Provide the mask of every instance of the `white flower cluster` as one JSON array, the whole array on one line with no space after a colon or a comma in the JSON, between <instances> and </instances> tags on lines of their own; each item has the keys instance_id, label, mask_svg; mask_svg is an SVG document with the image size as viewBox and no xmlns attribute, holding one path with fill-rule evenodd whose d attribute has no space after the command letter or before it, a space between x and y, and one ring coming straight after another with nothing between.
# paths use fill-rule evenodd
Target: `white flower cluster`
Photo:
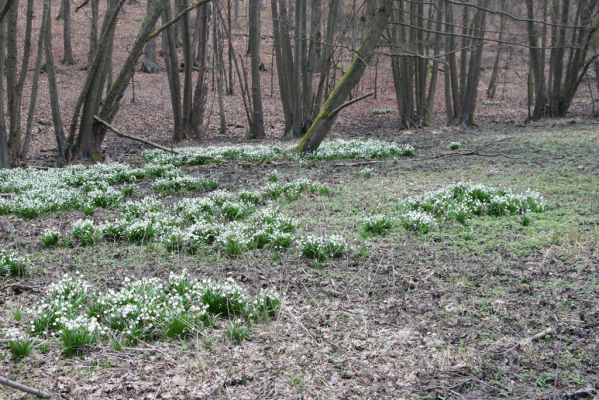
<instances>
[{"instance_id":1,"label":"white flower cluster","mask_svg":"<svg viewBox=\"0 0 599 400\"><path fill-rule=\"evenodd\" d=\"M16 252L2 249L0 249L0 277L8 276L19 277L23 277L29 275L30 264L29 260L25 257L18 254Z\"/></svg>"},{"instance_id":2,"label":"white flower cluster","mask_svg":"<svg viewBox=\"0 0 599 400\"><path fill-rule=\"evenodd\" d=\"M15 327L11 327L13 328L8 328L4 333L5 340L6 339L10 341L22 340L27 338L27 334L20 329Z\"/></svg>"},{"instance_id":3,"label":"white flower cluster","mask_svg":"<svg viewBox=\"0 0 599 400\"><path fill-rule=\"evenodd\" d=\"M106 335L108 332L108 328L103 326L97 321L96 317L89 317L85 315L79 315L74 318L63 316L59 317L56 322L61 328L58 332L59 335L63 335L69 331L83 331L88 334L95 335Z\"/></svg>"},{"instance_id":4,"label":"white flower cluster","mask_svg":"<svg viewBox=\"0 0 599 400\"><path fill-rule=\"evenodd\" d=\"M78 240L81 244L85 246L89 246L94 244L100 241L102 237L101 231L99 227L93 220L89 219L77 219L72 225L71 230L71 234L74 239Z\"/></svg>"},{"instance_id":5,"label":"white flower cluster","mask_svg":"<svg viewBox=\"0 0 599 400\"><path fill-rule=\"evenodd\" d=\"M429 213L436 217L450 220L454 220L464 223L473 215L479 216L486 215L498 216L516 214L524 214L528 212L543 212L546 207L546 200L537 192L528 190L521 194L516 194L509 190L505 190L481 184L473 184L465 182L460 182L441 189L427 193L421 196L409 199L400 206L410 210Z\"/></svg>"},{"instance_id":6,"label":"white flower cluster","mask_svg":"<svg viewBox=\"0 0 599 400\"><path fill-rule=\"evenodd\" d=\"M411 230L416 231L422 233L427 233L435 226L436 222L435 218L431 213L415 210L410 210L402 214L402 224L406 230Z\"/></svg>"},{"instance_id":7,"label":"white flower cluster","mask_svg":"<svg viewBox=\"0 0 599 400\"><path fill-rule=\"evenodd\" d=\"M309 235L299 240L298 244L301 249L304 256L310 259L322 262L329 258L338 258L344 255L347 251L348 246L346 241L341 235L319 236Z\"/></svg>"},{"instance_id":8,"label":"white flower cluster","mask_svg":"<svg viewBox=\"0 0 599 400\"><path fill-rule=\"evenodd\" d=\"M182 193L193 190L205 189L208 190L213 190L217 188L218 184L214 178L210 177L198 178L185 175L179 175L166 178L162 178L155 181L152 185L152 189L156 191L168 194L177 193Z\"/></svg>"},{"instance_id":9,"label":"white flower cluster","mask_svg":"<svg viewBox=\"0 0 599 400\"><path fill-rule=\"evenodd\" d=\"M367 216L364 220L363 225L365 233L379 235L384 234L391 229L393 224L389 217L383 214L374 214L376 215Z\"/></svg>"},{"instance_id":10,"label":"white flower cluster","mask_svg":"<svg viewBox=\"0 0 599 400\"><path fill-rule=\"evenodd\" d=\"M0 193L13 193L9 198L0 198L0 214L14 214L27 218L35 218L48 213L77 209L92 214L96 207L109 208L117 207L125 197L131 195L133 191L132 184L141 179L163 178L156 185L156 190L169 191L180 191L197 188L214 189L218 183L211 177L200 179L188 177L181 170L168 165L149 164L140 168L135 168L128 165L115 163L117 164L100 164L87 167L79 165L60 169L41 170L37 169L13 169L0 171Z\"/></svg>"},{"instance_id":11,"label":"white flower cluster","mask_svg":"<svg viewBox=\"0 0 599 400\"><path fill-rule=\"evenodd\" d=\"M157 164L169 164L177 166L186 165L200 165L205 163L209 159L217 160L232 159L260 162L269 161L281 158L287 152L292 148L290 146L282 147L277 146L255 145L244 145L240 146L218 146L190 147L184 148L179 150L178 154L173 154L158 150L150 150L144 151L142 157L147 162Z\"/></svg>"},{"instance_id":12,"label":"white flower cluster","mask_svg":"<svg viewBox=\"0 0 599 400\"><path fill-rule=\"evenodd\" d=\"M143 159L147 162L155 164L168 164L178 166L204 164L208 158L216 160L230 159L245 160L253 162L265 162L288 158L294 159L299 157L294 153L295 146L291 145L285 146L246 145L242 146L221 146L191 147L180 150L179 154L172 154L159 150L148 150L143 153ZM337 139L336 140L326 141L321 144L318 151L308 156L312 159L327 160L361 158L377 158L403 156L412 156L415 149L410 145L400 145L395 143L371 139L365 141Z\"/></svg>"},{"instance_id":13,"label":"white flower cluster","mask_svg":"<svg viewBox=\"0 0 599 400\"><path fill-rule=\"evenodd\" d=\"M293 233L297 227L297 222L268 205L268 201L285 195L289 199L295 199L304 191L322 194L328 193L329 189L321 184L303 179L297 181L282 183L270 183L261 189L237 194L222 190L217 190L202 198L186 198L168 207L154 197L148 197L138 201L128 201L121 205L122 215L117 219L98 224L90 220L79 220L74 223L71 230L72 236L84 245L91 245L103 238L114 240L123 240L135 243L161 242L170 251L196 252L199 248L213 245L220 250L230 255L235 255L250 249L267 247L279 250L290 246L294 240Z\"/></svg>"},{"instance_id":14,"label":"white flower cluster","mask_svg":"<svg viewBox=\"0 0 599 400\"><path fill-rule=\"evenodd\" d=\"M316 152L308 156L309 158L321 160L350 159L363 159L384 158L400 156L411 156L414 152L414 147L408 144L402 145L395 143L371 139L364 141L352 139L353 140L336 139L338 140L327 141L322 143Z\"/></svg>"},{"instance_id":15,"label":"white flower cluster","mask_svg":"<svg viewBox=\"0 0 599 400\"><path fill-rule=\"evenodd\" d=\"M35 310L35 318L31 324L31 333L42 336L56 336L62 341L66 351L76 351L78 347L95 343L98 338L116 335L130 342L188 335L205 326L216 317L232 317L254 319L275 317L281 303L280 296L273 290L263 290L256 296L251 296L231 278L222 283L211 280L200 281L190 276L183 270L181 274L171 273L166 281L155 277L136 280L125 278L119 290L110 290L105 293L91 293L88 284L78 275L74 277L66 276L59 282L51 286L46 300ZM7 331L11 339L23 336L17 329Z\"/></svg>"},{"instance_id":16,"label":"white flower cluster","mask_svg":"<svg viewBox=\"0 0 599 400\"><path fill-rule=\"evenodd\" d=\"M35 334L48 334L54 331L59 331L65 321L75 318L80 312L88 300L89 284L82 279L79 273L76 273L74 277L66 274L60 282L50 285L47 298L34 312L36 316L31 323L31 332Z\"/></svg>"}]
</instances>

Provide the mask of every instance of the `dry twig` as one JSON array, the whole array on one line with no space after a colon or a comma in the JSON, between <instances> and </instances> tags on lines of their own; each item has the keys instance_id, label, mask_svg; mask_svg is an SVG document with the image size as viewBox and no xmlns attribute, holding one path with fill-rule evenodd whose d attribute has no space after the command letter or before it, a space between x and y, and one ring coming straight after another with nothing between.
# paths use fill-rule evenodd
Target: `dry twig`
<instances>
[{"instance_id":1,"label":"dry twig","mask_svg":"<svg viewBox=\"0 0 599 400\"><path fill-rule=\"evenodd\" d=\"M35 397L45 399L50 398L50 395L44 392L28 386L11 380L0 376L0 384L35 396Z\"/></svg>"}]
</instances>

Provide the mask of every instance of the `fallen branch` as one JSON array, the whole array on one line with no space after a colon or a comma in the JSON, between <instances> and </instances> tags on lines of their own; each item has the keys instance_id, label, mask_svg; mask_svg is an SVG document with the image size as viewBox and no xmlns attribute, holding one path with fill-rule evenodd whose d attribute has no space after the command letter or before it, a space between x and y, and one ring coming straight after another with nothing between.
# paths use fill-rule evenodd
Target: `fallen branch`
<instances>
[{"instance_id":1,"label":"fallen branch","mask_svg":"<svg viewBox=\"0 0 599 400\"><path fill-rule=\"evenodd\" d=\"M111 125L107 122L101 119L97 116L94 116L95 121L101 124L114 133L118 136L122 137L142 143L152 146L161 150L175 154L181 154L175 150L155 143L148 140L131 135L121 132L116 128Z\"/></svg>"},{"instance_id":2,"label":"fallen branch","mask_svg":"<svg viewBox=\"0 0 599 400\"><path fill-rule=\"evenodd\" d=\"M444 157L459 156L468 156L472 155L492 157L493 156L502 156L508 158L514 158L510 156L502 153L483 153L480 151L487 149L492 146L501 142L513 139L509 136L507 136L502 138L489 142L483 144L477 147L470 151L457 151L446 153L437 154L437 155L422 159L436 159Z\"/></svg>"},{"instance_id":3,"label":"fallen branch","mask_svg":"<svg viewBox=\"0 0 599 400\"><path fill-rule=\"evenodd\" d=\"M51 397L46 393L25 385L8 379L0 376L0 384L13 388L32 395L38 398L46 399Z\"/></svg>"},{"instance_id":4,"label":"fallen branch","mask_svg":"<svg viewBox=\"0 0 599 400\"><path fill-rule=\"evenodd\" d=\"M333 117L343 109L357 102L367 98L373 95L375 93L374 91L354 99L346 102L335 109L329 113L329 117Z\"/></svg>"},{"instance_id":5,"label":"fallen branch","mask_svg":"<svg viewBox=\"0 0 599 400\"><path fill-rule=\"evenodd\" d=\"M534 335L524 339L520 341L520 345L523 345L532 343L537 341L551 334L555 333L555 330L550 327Z\"/></svg>"}]
</instances>

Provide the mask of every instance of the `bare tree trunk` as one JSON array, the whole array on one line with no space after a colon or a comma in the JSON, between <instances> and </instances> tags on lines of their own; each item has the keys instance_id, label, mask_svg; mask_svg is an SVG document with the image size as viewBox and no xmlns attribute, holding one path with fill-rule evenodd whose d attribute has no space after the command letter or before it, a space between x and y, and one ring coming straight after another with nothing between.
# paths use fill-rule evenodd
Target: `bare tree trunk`
<instances>
[{"instance_id":1,"label":"bare tree trunk","mask_svg":"<svg viewBox=\"0 0 599 400\"><path fill-rule=\"evenodd\" d=\"M70 0L62 0L63 18L64 18L63 25L63 35L64 53L62 63L66 65L71 65L75 63L73 56L71 41L71 7Z\"/></svg>"},{"instance_id":2,"label":"bare tree trunk","mask_svg":"<svg viewBox=\"0 0 599 400\"><path fill-rule=\"evenodd\" d=\"M117 18L124 4L125 0L117 0L111 2L104 21L101 38L99 41L99 46L93 61L88 70L88 74L71 122L71 126L69 138L69 144L75 139L75 132L78 119L79 121L79 132L76 138L75 153L85 159L92 159L99 160L101 157L99 150L95 148L93 135L94 117L99 110L106 79L108 65L116 26Z\"/></svg>"},{"instance_id":3,"label":"bare tree trunk","mask_svg":"<svg viewBox=\"0 0 599 400\"><path fill-rule=\"evenodd\" d=\"M298 145L296 151L300 153L312 152L316 150L322 141L329 132L333 125L338 114L344 106L344 103L352 90L360 80L368 64L371 60L373 56L381 35L386 28L388 20L393 8L394 0L382 0L376 8L376 12L370 19L370 26L364 37L360 46L352 63L327 100L321 109L318 115Z\"/></svg>"},{"instance_id":4,"label":"bare tree trunk","mask_svg":"<svg viewBox=\"0 0 599 400\"><path fill-rule=\"evenodd\" d=\"M183 84L183 121L184 131L189 135L192 131L191 123L192 119L191 113L192 109L192 96L193 82L192 77L193 59L191 39L191 33L189 21L189 17L187 14L182 17L179 23L179 29L181 36L182 42L184 83ZM178 11L179 13L188 6L188 0L176 0Z\"/></svg>"},{"instance_id":5,"label":"bare tree trunk","mask_svg":"<svg viewBox=\"0 0 599 400\"><path fill-rule=\"evenodd\" d=\"M220 33L219 25L217 23L217 19L214 17L213 26L213 49L215 54L216 78L216 85L218 100L220 122L219 131L220 135L226 133L227 128L224 99L224 86L223 82L224 68L223 52L222 48L219 44L222 40Z\"/></svg>"},{"instance_id":6,"label":"bare tree trunk","mask_svg":"<svg viewBox=\"0 0 599 400\"><path fill-rule=\"evenodd\" d=\"M26 125L25 134L21 151L21 158L25 159L29 151L30 146L34 114L36 106L39 83L39 78L43 56L44 45L46 26L50 17L51 19L49 8L44 3L44 13L42 17L42 23L38 40L35 65L32 80L30 99Z\"/></svg>"},{"instance_id":7,"label":"bare tree trunk","mask_svg":"<svg viewBox=\"0 0 599 400\"><path fill-rule=\"evenodd\" d=\"M490 99L494 99L496 94L497 82L499 70L499 66L502 53L503 49L503 45L502 43L504 34L505 24L505 15L501 14L500 20L500 24L499 35L498 39L496 55L490 79L487 90L487 97ZM506 4L506 0L502 0L501 5L501 11L504 12Z\"/></svg>"},{"instance_id":8,"label":"bare tree trunk","mask_svg":"<svg viewBox=\"0 0 599 400\"><path fill-rule=\"evenodd\" d=\"M11 158L13 163L19 159L19 151L21 146L20 139L21 98L21 93L18 86L17 57L18 59L17 36L17 30L9 27L16 27L18 19L18 11L19 1L14 1L7 16L7 25L5 70L7 98L7 108L9 119L9 126L8 147L11 153Z\"/></svg>"},{"instance_id":9,"label":"bare tree trunk","mask_svg":"<svg viewBox=\"0 0 599 400\"><path fill-rule=\"evenodd\" d=\"M273 23L273 31L274 51L278 82L279 86L279 90L282 106L285 123L284 131L287 132L291 130L293 120L292 109L290 101L291 100L289 84L288 85L289 78L287 74L288 68L292 60L284 60L283 57L282 29L288 29L281 26L282 22L279 16L278 0L271 0L271 11Z\"/></svg>"},{"instance_id":10,"label":"bare tree trunk","mask_svg":"<svg viewBox=\"0 0 599 400\"><path fill-rule=\"evenodd\" d=\"M144 50L144 59L142 65L141 72L148 73L152 74L160 72L160 68L157 62L156 49L156 39L152 38L146 44ZM149 10L150 5L150 2L146 3Z\"/></svg>"},{"instance_id":11,"label":"bare tree trunk","mask_svg":"<svg viewBox=\"0 0 599 400\"><path fill-rule=\"evenodd\" d=\"M198 43L198 49L197 60L199 71L197 80L193 96L193 102L191 120L191 133L193 137L200 138L202 131L208 88L208 78L207 74L208 68L208 50L210 30L211 10L209 3L200 7L201 15L201 24L200 39Z\"/></svg>"},{"instance_id":12,"label":"bare tree trunk","mask_svg":"<svg viewBox=\"0 0 599 400\"><path fill-rule=\"evenodd\" d=\"M181 106L181 90L179 76L179 69L178 57L176 48L174 26L166 28L162 35L162 40L164 51L164 57L169 86L170 95L174 121L173 141L176 143L180 142L184 138L183 116ZM172 12L170 2L165 2L165 9L163 15L163 22L165 23L172 19Z\"/></svg>"},{"instance_id":13,"label":"bare tree trunk","mask_svg":"<svg viewBox=\"0 0 599 400\"><path fill-rule=\"evenodd\" d=\"M472 51L470 57L466 85L464 89L464 94L463 98L464 102L461 108L462 111L458 122L463 125L471 127L474 123L474 116L478 91L478 87L480 75L486 22L486 12L485 10L488 6L489 0L479 0L479 10L474 18L473 25L473 29L475 38L471 43L476 46Z\"/></svg>"},{"instance_id":14,"label":"bare tree trunk","mask_svg":"<svg viewBox=\"0 0 599 400\"><path fill-rule=\"evenodd\" d=\"M254 139L263 139L265 136L263 116L262 99L260 77L260 30L260 12L261 0L250 0L249 33L249 41L251 64L252 92L252 123L247 137Z\"/></svg>"},{"instance_id":15,"label":"bare tree trunk","mask_svg":"<svg viewBox=\"0 0 599 400\"><path fill-rule=\"evenodd\" d=\"M296 0L295 7L295 44L294 55L292 97L293 95L293 120L292 129L287 137L297 138L301 137L303 126L303 112L302 72L304 61L303 43L305 40L304 22L306 8L305 5L305 0Z\"/></svg>"},{"instance_id":16,"label":"bare tree trunk","mask_svg":"<svg viewBox=\"0 0 599 400\"><path fill-rule=\"evenodd\" d=\"M233 45L231 40L228 40L228 78L226 95L234 95L234 76L233 72L234 62L234 57L235 57ZM231 0L227 0L227 28L226 28L228 32L232 32Z\"/></svg>"},{"instance_id":17,"label":"bare tree trunk","mask_svg":"<svg viewBox=\"0 0 599 400\"><path fill-rule=\"evenodd\" d=\"M534 16L534 5L533 0L526 0L528 22L527 23L527 27L529 43L529 55L534 85L535 106L532 115L533 120L540 118L544 115L544 109L546 102L545 77L544 70L544 62L541 51L538 47L538 35L533 22Z\"/></svg>"},{"instance_id":18,"label":"bare tree trunk","mask_svg":"<svg viewBox=\"0 0 599 400\"><path fill-rule=\"evenodd\" d=\"M90 36L88 56L88 65L91 64L98 45L98 30L99 8L99 0L90 0L92 13L91 17L90 26Z\"/></svg>"},{"instance_id":19,"label":"bare tree trunk","mask_svg":"<svg viewBox=\"0 0 599 400\"><path fill-rule=\"evenodd\" d=\"M310 23L310 35L308 41L304 36L305 60L304 66L303 87L304 119L303 126L309 125L314 118L313 111L314 98L313 87L314 73L319 63L318 55L322 33L321 32L321 0L311 0L311 5L310 10L311 14ZM306 23L306 14L304 14L304 27Z\"/></svg>"},{"instance_id":20,"label":"bare tree trunk","mask_svg":"<svg viewBox=\"0 0 599 400\"><path fill-rule=\"evenodd\" d=\"M0 168L10 168L11 164L11 155L8 142L8 136L7 134L4 103L4 87L5 65L6 24L6 20L0 20Z\"/></svg>"},{"instance_id":21,"label":"bare tree trunk","mask_svg":"<svg viewBox=\"0 0 599 400\"><path fill-rule=\"evenodd\" d=\"M441 35L443 20L443 0L438 0L436 12L437 14L436 31L435 40L431 78L428 96L428 105L427 110L430 116L434 109L435 100L437 89L438 78L439 74L440 54L442 43L442 33Z\"/></svg>"},{"instance_id":22,"label":"bare tree trunk","mask_svg":"<svg viewBox=\"0 0 599 400\"><path fill-rule=\"evenodd\" d=\"M44 5L44 13L46 18L45 25L45 31L39 33L45 37L44 42L46 61L46 71L47 75L52 113L55 135L57 143L57 166L63 166L66 162L66 143L65 134L59 107L58 94L52 50L52 40L50 10L50 0L45 0Z\"/></svg>"},{"instance_id":23,"label":"bare tree trunk","mask_svg":"<svg viewBox=\"0 0 599 400\"><path fill-rule=\"evenodd\" d=\"M446 98L447 113L448 119L448 124L452 123L459 114L460 98L459 94L460 90L458 81L456 56L455 54L456 50L454 32L453 10L451 5L448 0L445 1L446 21L446 53L447 62L445 70L446 88L445 94Z\"/></svg>"}]
</instances>

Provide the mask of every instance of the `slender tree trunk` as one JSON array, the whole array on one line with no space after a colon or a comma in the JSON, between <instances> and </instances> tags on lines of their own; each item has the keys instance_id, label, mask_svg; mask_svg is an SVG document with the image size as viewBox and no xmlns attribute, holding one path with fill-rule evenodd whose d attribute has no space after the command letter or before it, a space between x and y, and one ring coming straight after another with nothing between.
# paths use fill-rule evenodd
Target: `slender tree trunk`
<instances>
[{"instance_id":1,"label":"slender tree trunk","mask_svg":"<svg viewBox=\"0 0 599 400\"><path fill-rule=\"evenodd\" d=\"M252 122L248 137L254 139L263 139L265 136L263 116L262 99L260 79L260 25L260 12L261 0L250 0L249 33L249 40L251 64L252 91Z\"/></svg>"},{"instance_id":2,"label":"slender tree trunk","mask_svg":"<svg viewBox=\"0 0 599 400\"><path fill-rule=\"evenodd\" d=\"M489 0L480 0L478 4L481 9L477 12L473 22L473 30L475 38L472 41L472 45L476 46L472 51L470 57L466 85L464 89L464 101L461 114L458 122L466 126L472 126L474 123L474 116L478 91L478 87L480 76L486 21L486 11L484 11L488 6Z\"/></svg>"},{"instance_id":3,"label":"slender tree trunk","mask_svg":"<svg viewBox=\"0 0 599 400\"><path fill-rule=\"evenodd\" d=\"M6 30L6 20L0 20L0 168L10 168L11 164L11 155L9 147L6 125L4 101L4 86L5 66L6 56L5 58Z\"/></svg>"},{"instance_id":4,"label":"slender tree trunk","mask_svg":"<svg viewBox=\"0 0 599 400\"><path fill-rule=\"evenodd\" d=\"M234 76L233 72L234 64L234 57L235 57L233 45L231 40L228 40L228 78L227 89L226 94L230 96L234 94ZM227 6L228 4L227 13L227 31L232 33L232 21L231 12L232 14L231 5L231 0L227 0Z\"/></svg>"},{"instance_id":5,"label":"slender tree trunk","mask_svg":"<svg viewBox=\"0 0 599 400\"><path fill-rule=\"evenodd\" d=\"M295 40L293 78L293 119L292 130L289 136L293 138L301 138L303 125L302 79L303 55L303 42L305 38L303 18L305 17L305 0L296 0L295 7Z\"/></svg>"},{"instance_id":6,"label":"slender tree trunk","mask_svg":"<svg viewBox=\"0 0 599 400\"><path fill-rule=\"evenodd\" d=\"M284 131L287 132L291 129L293 118L290 101L288 82L286 74L287 70L287 67L291 60L283 61L282 53L281 22L279 16L278 0L271 0L271 11L273 23L273 30L274 52L280 96L281 100L285 123Z\"/></svg>"},{"instance_id":7,"label":"slender tree trunk","mask_svg":"<svg viewBox=\"0 0 599 400\"><path fill-rule=\"evenodd\" d=\"M179 75L179 66L175 40L174 27L172 26L163 31L162 38L164 53L164 57L169 86L170 96L174 122L173 141L176 143L180 142L184 136L183 117L181 105L181 91ZM170 2L165 2L165 9L163 15L163 22L165 23L172 19L172 11Z\"/></svg>"},{"instance_id":8,"label":"slender tree trunk","mask_svg":"<svg viewBox=\"0 0 599 400\"><path fill-rule=\"evenodd\" d=\"M31 139L33 122L37 100L37 96L39 85L39 78L43 56L46 26L51 17L49 7L44 4L44 10L42 18L42 23L40 29L40 34L38 40L35 65L32 79L30 99L25 132L21 154L21 158L25 159L29 151Z\"/></svg>"},{"instance_id":9,"label":"slender tree trunk","mask_svg":"<svg viewBox=\"0 0 599 400\"><path fill-rule=\"evenodd\" d=\"M157 62L156 49L156 39L152 37L146 44L144 50L144 59L142 64L141 72L148 73L152 74L160 72L160 68ZM149 9L151 2L147 2L147 8Z\"/></svg>"},{"instance_id":10,"label":"slender tree trunk","mask_svg":"<svg viewBox=\"0 0 599 400\"><path fill-rule=\"evenodd\" d=\"M191 37L190 38L191 33L189 21L189 17L187 14L182 17L179 23L179 28L182 41L182 49L184 66L183 67L184 78L183 89L183 122L184 130L189 135L192 131L191 123L192 119L191 113L192 109L192 96L193 82L192 77L193 59ZM178 11L179 13L188 6L188 0L176 0Z\"/></svg>"},{"instance_id":11,"label":"slender tree trunk","mask_svg":"<svg viewBox=\"0 0 599 400\"><path fill-rule=\"evenodd\" d=\"M98 45L98 30L99 8L99 0L90 0L92 15L91 13L90 30L89 46L88 57L88 65L91 64Z\"/></svg>"},{"instance_id":12,"label":"slender tree trunk","mask_svg":"<svg viewBox=\"0 0 599 400\"><path fill-rule=\"evenodd\" d=\"M221 135L227 132L227 126L224 101L224 86L223 82L224 68L223 50L219 44L222 40L220 33L219 25L217 23L217 19L214 17L213 28L213 49L215 54L216 78L216 87L217 91L220 121L219 132Z\"/></svg>"},{"instance_id":13,"label":"slender tree trunk","mask_svg":"<svg viewBox=\"0 0 599 400\"><path fill-rule=\"evenodd\" d=\"M497 82L499 70L500 60L502 55L503 47L502 41L503 41L505 25L505 16L503 13L500 18L500 24L499 35L498 39L496 55L490 79L487 90L487 97L490 99L494 99L496 94ZM501 10L504 11L506 4L506 0L502 0L501 6Z\"/></svg>"},{"instance_id":14,"label":"slender tree trunk","mask_svg":"<svg viewBox=\"0 0 599 400\"><path fill-rule=\"evenodd\" d=\"M198 54L197 59L199 71L197 80L193 96L193 102L191 120L191 133L193 137L199 138L201 137L208 90L208 50L210 31L211 8L209 4L201 5L201 22L200 39L198 45Z\"/></svg>"},{"instance_id":15,"label":"slender tree trunk","mask_svg":"<svg viewBox=\"0 0 599 400\"><path fill-rule=\"evenodd\" d=\"M533 0L526 0L528 22L527 23L527 28L529 43L529 55L534 85L535 106L532 115L532 119L535 120L543 116L546 103L545 83L544 64L541 51L538 47L538 36L533 22L534 16L534 5Z\"/></svg>"},{"instance_id":16,"label":"slender tree trunk","mask_svg":"<svg viewBox=\"0 0 599 400\"><path fill-rule=\"evenodd\" d=\"M63 124L60 113L60 109L54 64L52 50L52 35L51 31L50 4L50 0L45 0L44 5L44 14L46 15L45 28L45 32L41 32L40 35L43 35L45 43L46 68L52 113L55 135L57 143L57 166L63 166L66 162L66 142Z\"/></svg>"},{"instance_id":17,"label":"slender tree trunk","mask_svg":"<svg viewBox=\"0 0 599 400\"><path fill-rule=\"evenodd\" d=\"M71 65L75 63L73 56L71 41L71 8L70 0L62 0L63 16L63 35L64 53L62 63L66 65Z\"/></svg>"},{"instance_id":18,"label":"slender tree trunk","mask_svg":"<svg viewBox=\"0 0 599 400\"><path fill-rule=\"evenodd\" d=\"M371 16L368 30L364 37L361 45L357 51L357 54L350 66L329 97L321 109L318 115L298 145L296 151L300 153L312 152L316 150L322 141L329 132L333 125L338 114L343 107L344 103L352 90L360 80L368 63L370 62L373 56L381 35L386 28L388 20L393 8L394 0L382 0L377 8L375 15Z\"/></svg>"},{"instance_id":19,"label":"slender tree trunk","mask_svg":"<svg viewBox=\"0 0 599 400\"><path fill-rule=\"evenodd\" d=\"M102 104L102 106L97 115L103 120L109 123L113 121L120 107L121 100L135 72L135 67L143 51L145 44L153 31L157 21L164 10L164 1L160 0L151 0L151 5L142 23L137 36L123 64ZM97 123L94 119L93 144L94 153L99 153L101 145L105 137L107 129L105 125Z\"/></svg>"},{"instance_id":20,"label":"slender tree trunk","mask_svg":"<svg viewBox=\"0 0 599 400\"><path fill-rule=\"evenodd\" d=\"M438 0L436 12L437 12L436 31L438 32L435 36L435 41L430 85L428 95L428 104L427 108L429 116L433 113L437 88L439 72L440 56L441 47L443 42L441 33L443 20L443 0Z\"/></svg>"}]
</instances>

